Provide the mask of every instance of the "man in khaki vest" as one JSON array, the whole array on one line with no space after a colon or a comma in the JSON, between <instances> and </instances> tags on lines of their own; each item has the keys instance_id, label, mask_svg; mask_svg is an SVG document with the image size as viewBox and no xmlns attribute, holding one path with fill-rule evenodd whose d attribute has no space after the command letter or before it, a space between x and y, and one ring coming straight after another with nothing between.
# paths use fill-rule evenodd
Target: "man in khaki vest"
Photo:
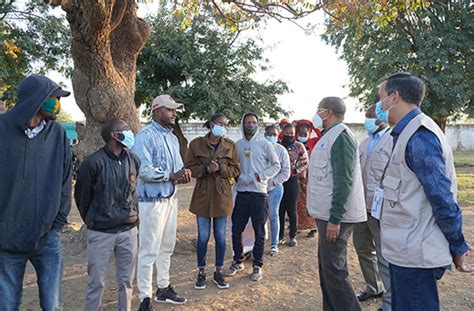
<instances>
[{"instance_id":1,"label":"man in khaki vest","mask_svg":"<svg viewBox=\"0 0 474 311\"><path fill-rule=\"evenodd\" d=\"M361 310L360 306L348 275L347 260L346 256L348 240L351 234L354 223L365 222L367 218L360 164L357 155L359 154L358 145L353 133L343 122L346 109L344 102L339 97L326 97L320 103L316 114L313 119L313 123L316 128L324 129L321 138L313 149L310 160L308 177L307 206L309 214L316 219L319 233L318 257L320 281L323 297L323 310Z\"/></svg>"},{"instance_id":2,"label":"man in khaki vest","mask_svg":"<svg viewBox=\"0 0 474 311\"><path fill-rule=\"evenodd\" d=\"M439 300L436 281L441 278L445 270L450 268L452 262L459 271L466 272L474 271L465 262L465 257L472 248L465 240L462 231L462 214L456 200L457 186L452 152L445 136L433 120L421 112L420 108L425 92L425 86L422 80L408 73L396 73L383 80L379 88L380 100L376 107L377 118L395 125L391 133L393 140L393 150L374 201L381 201L377 198L383 196L383 204L380 224L381 228L382 254L389 263L392 294L392 310L399 310L439 310Z\"/></svg>"},{"instance_id":3,"label":"man in khaki vest","mask_svg":"<svg viewBox=\"0 0 474 311\"><path fill-rule=\"evenodd\" d=\"M386 123L381 122L375 115L375 105L372 105L366 112L366 118L364 126L368 133L367 138L362 141L360 145L360 158L364 188L368 221L354 224L353 240L363 275L367 285L366 289L357 295L358 301L365 301L372 298L377 298L383 296L383 306L378 310L385 311L391 311L391 304L390 277L388 263L383 257L381 251L379 216L375 214L373 216L371 211L375 188L379 185L385 167L389 159L392 148L392 138L390 135L390 130Z\"/></svg>"}]
</instances>

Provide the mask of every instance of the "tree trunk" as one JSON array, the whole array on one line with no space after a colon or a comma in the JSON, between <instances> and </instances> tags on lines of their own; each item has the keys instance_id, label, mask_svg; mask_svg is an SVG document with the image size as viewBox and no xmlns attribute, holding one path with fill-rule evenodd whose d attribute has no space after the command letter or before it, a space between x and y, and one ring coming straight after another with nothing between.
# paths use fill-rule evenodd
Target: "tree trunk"
<instances>
[{"instance_id":1,"label":"tree trunk","mask_svg":"<svg viewBox=\"0 0 474 311\"><path fill-rule=\"evenodd\" d=\"M177 137L179 142L180 148L180 154L183 160L184 163L186 155L188 148L188 141L181 129L178 118L177 118L175 123L173 127L173 132Z\"/></svg>"},{"instance_id":2,"label":"tree trunk","mask_svg":"<svg viewBox=\"0 0 474 311\"><path fill-rule=\"evenodd\" d=\"M100 134L100 128L107 120L116 117L126 121L133 131L137 132L140 128L139 114L134 102L136 70L136 63L138 55L144 46L150 35L150 29L146 22L136 16L137 6L135 0L53 0L52 5L61 5L62 9L66 12L72 35L71 52L74 63L72 81L76 102L86 116L86 126L84 130L84 138L76 148L79 157L82 158L96 150L104 144Z\"/></svg>"},{"instance_id":3,"label":"tree trunk","mask_svg":"<svg viewBox=\"0 0 474 311\"><path fill-rule=\"evenodd\" d=\"M433 118L434 122L438 125L443 132L444 134L445 132L445 131L447 123L447 118Z\"/></svg>"}]
</instances>

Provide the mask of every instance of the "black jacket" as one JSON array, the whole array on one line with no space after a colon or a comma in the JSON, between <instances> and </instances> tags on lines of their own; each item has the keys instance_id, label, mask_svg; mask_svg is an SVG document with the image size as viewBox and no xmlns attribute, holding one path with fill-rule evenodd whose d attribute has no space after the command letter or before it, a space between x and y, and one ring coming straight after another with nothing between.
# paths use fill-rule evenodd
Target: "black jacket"
<instances>
[{"instance_id":1,"label":"black jacket","mask_svg":"<svg viewBox=\"0 0 474 311\"><path fill-rule=\"evenodd\" d=\"M117 157L105 146L85 159L79 167L74 196L80 214L88 229L110 233L115 233L129 230L138 224L138 207L136 189L137 178L140 163L138 157L134 155L131 151L125 148L120 157Z\"/></svg>"},{"instance_id":2,"label":"black jacket","mask_svg":"<svg viewBox=\"0 0 474 311\"><path fill-rule=\"evenodd\" d=\"M38 76L31 76L21 82L18 91L18 100L14 108L5 114L0 115L0 251L5 251L19 253L27 253L36 250L40 241L51 230L59 230L66 224L71 202L71 178L72 174L71 151L65 131L61 125L54 121L48 121L45 127L36 137L29 139L25 133L29 122L38 111L48 97L61 87L47 78Z\"/></svg>"}]
</instances>

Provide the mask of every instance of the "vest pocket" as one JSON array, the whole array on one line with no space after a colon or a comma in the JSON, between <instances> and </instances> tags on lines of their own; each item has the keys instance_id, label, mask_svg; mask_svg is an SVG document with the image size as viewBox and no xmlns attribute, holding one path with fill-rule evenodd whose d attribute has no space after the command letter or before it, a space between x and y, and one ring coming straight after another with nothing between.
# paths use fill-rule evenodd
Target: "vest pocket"
<instances>
[{"instance_id":1,"label":"vest pocket","mask_svg":"<svg viewBox=\"0 0 474 311\"><path fill-rule=\"evenodd\" d=\"M395 202L398 202L399 200L400 184L401 180L397 178L395 178L391 176L387 176L383 179L384 195L384 199L385 199L392 202L390 202L391 207L393 207Z\"/></svg>"},{"instance_id":2,"label":"vest pocket","mask_svg":"<svg viewBox=\"0 0 474 311\"><path fill-rule=\"evenodd\" d=\"M371 165L370 174L371 175L373 176L375 181L380 183L380 179L383 173L383 171L387 163L382 161L373 161Z\"/></svg>"},{"instance_id":3,"label":"vest pocket","mask_svg":"<svg viewBox=\"0 0 474 311\"><path fill-rule=\"evenodd\" d=\"M311 171L312 175L319 181L320 181L324 178L326 178L328 171L328 162L326 161L315 161L313 164L314 167L313 168Z\"/></svg>"}]
</instances>

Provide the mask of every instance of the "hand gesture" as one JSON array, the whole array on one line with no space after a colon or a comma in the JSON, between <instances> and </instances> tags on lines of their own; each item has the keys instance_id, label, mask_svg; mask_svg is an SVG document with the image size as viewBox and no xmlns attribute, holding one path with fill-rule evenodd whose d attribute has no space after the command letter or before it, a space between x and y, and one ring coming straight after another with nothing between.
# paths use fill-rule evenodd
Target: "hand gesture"
<instances>
[{"instance_id":1,"label":"hand gesture","mask_svg":"<svg viewBox=\"0 0 474 311\"><path fill-rule=\"evenodd\" d=\"M208 166L207 169L209 173L210 174L214 173L218 171L219 171L219 166L218 162L217 162L214 160L212 160Z\"/></svg>"},{"instance_id":2,"label":"hand gesture","mask_svg":"<svg viewBox=\"0 0 474 311\"><path fill-rule=\"evenodd\" d=\"M335 243L339 235L340 229L340 225L333 224L330 222L328 222L327 226L326 235L326 239L328 242Z\"/></svg>"},{"instance_id":3,"label":"hand gesture","mask_svg":"<svg viewBox=\"0 0 474 311\"><path fill-rule=\"evenodd\" d=\"M468 249L463 255L459 256L454 256L453 258L453 262L455 266L456 269L461 272L465 272L469 273L474 272L474 268L465 263L465 258L468 256L469 252L473 250L473 248L472 246L468 244Z\"/></svg>"},{"instance_id":4,"label":"hand gesture","mask_svg":"<svg viewBox=\"0 0 474 311\"><path fill-rule=\"evenodd\" d=\"M189 169L182 169L183 171L183 176L179 181L179 183L181 183L185 184L190 182L192 177L191 172Z\"/></svg>"}]
</instances>

